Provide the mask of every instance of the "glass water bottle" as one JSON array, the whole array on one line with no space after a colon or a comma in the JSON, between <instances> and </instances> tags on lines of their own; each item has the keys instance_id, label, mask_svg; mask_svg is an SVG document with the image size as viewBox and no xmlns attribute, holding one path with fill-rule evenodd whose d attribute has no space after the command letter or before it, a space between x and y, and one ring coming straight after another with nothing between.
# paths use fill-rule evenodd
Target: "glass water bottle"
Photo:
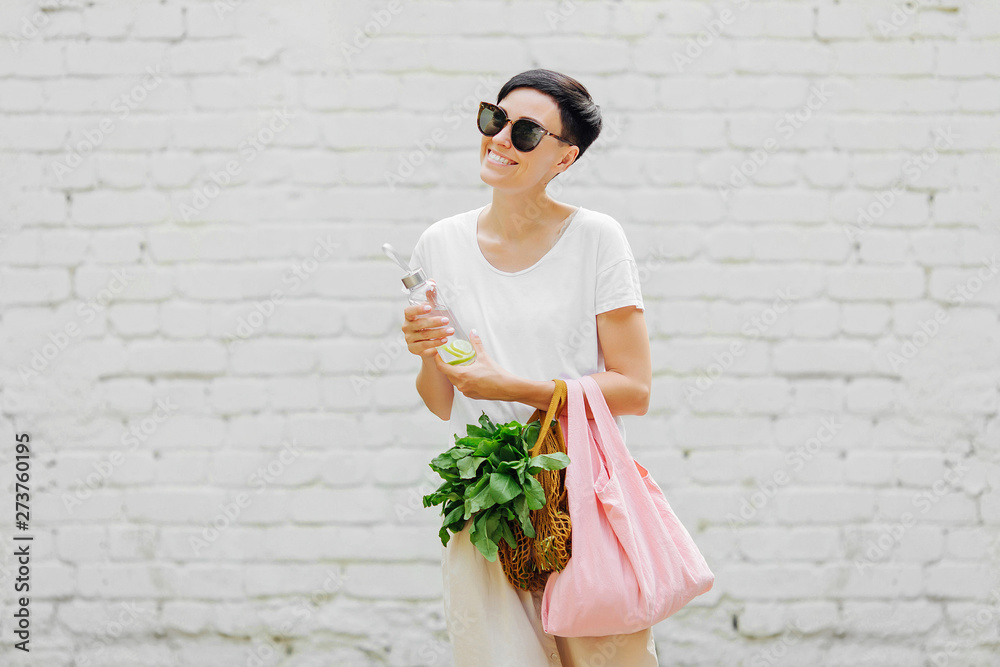
<instances>
[{"instance_id":1,"label":"glass water bottle","mask_svg":"<svg viewBox=\"0 0 1000 667\"><path fill-rule=\"evenodd\" d=\"M411 305L421 305L428 302L431 306L431 310L422 316L445 317L449 320L445 327L452 326L455 332L449 336L445 344L438 346L437 350L443 361L451 365L467 365L473 363L477 357L468 335L441 296L433 279L427 279L422 269L418 267L416 270L402 278L403 285L409 292L408 298Z\"/></svg>"}]
</instances>

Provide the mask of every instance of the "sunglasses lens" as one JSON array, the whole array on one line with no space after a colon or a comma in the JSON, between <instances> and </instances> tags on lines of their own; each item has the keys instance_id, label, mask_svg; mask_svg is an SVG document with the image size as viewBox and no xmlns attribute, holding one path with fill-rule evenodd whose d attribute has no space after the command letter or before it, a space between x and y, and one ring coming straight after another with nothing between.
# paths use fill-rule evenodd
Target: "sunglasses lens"
<instances>
[{"instance_id":1,"label":"sunglasses lens","mask_svg":"<svg viewBox=\"0 0 1000 667\"><path fill-rule=\"evenodd\" d=\"M512 143L517 150L524 152L530 151L537 147L544 134L541 127L527 120L521 119L513 123L511 137Z\"/></svg>"},{"instance_id":2,"label":"sunglasses lens","mask_svg":"<svg viewBox=\"0 0 1000 667\"><path fill-rule=\"evenodd\" d=\"M496 113L492 108L483 106L480 110L478 121L479 128L482 133L487 136L492 136L498 133L502 128L506 119L502 114Z\"/></svg>"},{"instance_id":3,"label":"sunglasses lens","mask_svg":"<svg viewBox=\"0 0 1000 667\"><path fill-rule=\"evenodd\" d=\"M537 147L544 135L543 129L534 122L524 119L519 119L512 124L511 137L511 142L517 150L524 152L530 151ZM493 136L499 133L508 121L502 109L483 105L480 109L478 119L478 125L480 132L486 136Z\"/></svg>"}]
</instances>

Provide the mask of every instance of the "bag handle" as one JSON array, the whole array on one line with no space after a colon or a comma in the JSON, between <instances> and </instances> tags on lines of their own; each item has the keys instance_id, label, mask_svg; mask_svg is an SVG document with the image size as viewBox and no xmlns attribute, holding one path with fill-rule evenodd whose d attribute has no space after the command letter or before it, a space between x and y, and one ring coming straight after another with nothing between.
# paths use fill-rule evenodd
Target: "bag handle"
<instances>
[{"instance_id":1,"label":"bag handle","mask_svg":"<svg viewBox=\"0 0 1000 667\"><path fill-rule=\"evenodd\" d=\"M582 518L584 510L590 513L590 504L579 499L589 497L595 477L592 451L597 445L590 445L593 440L586 412L586 399L580 379L572 379L567 382L567 406L564 431L568 456L573 449L571 466L575 468L575 474L570 474L567 468L566 483L567 489L573 489L569 496L571 518L575 514Z\"/></svg>"},{"instance_id":2,"label":"bag handle","mask_svg":"<svg viewBox=\"0 0 1000 667\"><path fill-rule=\"evenodd\" d=\"M622 437L613 414L608 406L599 384L590 376L582 376L580 380L580 386L593 415L595 441L604 458L619 476L620 482L623 486L627 486L634 492L639 492L643 486L633 458Z\"/></svg>"},{"instance_id":3,"label":"bag handle","mask_svg":"<svg viewBox=\"0 0 1000 667\"><path fill-rule=\"evenodd\" d=\"M556 385L549 405L544 417L538 437L535 444L532 448L529 453L532 457L536 456L550 428L552 420L557 418L567 403L567 386L565 381L560 379L553 379ZM537 408L530 421L534 421L535 417L541 415L541 410Z\"/></svg>"}]
</instances>

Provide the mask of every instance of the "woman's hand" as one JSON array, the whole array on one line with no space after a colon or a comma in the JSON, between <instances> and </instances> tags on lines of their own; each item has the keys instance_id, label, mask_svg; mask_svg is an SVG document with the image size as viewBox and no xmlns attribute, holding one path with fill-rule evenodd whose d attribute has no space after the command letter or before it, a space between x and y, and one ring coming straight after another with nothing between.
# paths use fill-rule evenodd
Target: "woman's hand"
<instances>
[{"instance_id":1,"label":"woman's hand","mask_svg":"<svg viewBox=\"0 0 1000 667\"><path fill-rule=\"evenodd\" d=\"M435 365L451 381L455 388L468 398L482 400L507 400L509 384L517 377L496 364L486 353L478 336L470 331L470 341L477 355L473 363L466 365L450 365L443 361L440 355L435 353Z\"/></svg>"},{"instance_id":2,"label":"woman's hand","mask_svg":"<svg viewBox=\"0 0 1000 667\"><path fill-rule=\"evenodd\" d=\"M401 328L410 353L426 358L431 355L440 358L436 348L445 343L447 336L454 332L451 326L444 323L444 317L426 315L429 311L423 304L407 306L404 310L404 323Z\"/></svg>"}]
</instances>

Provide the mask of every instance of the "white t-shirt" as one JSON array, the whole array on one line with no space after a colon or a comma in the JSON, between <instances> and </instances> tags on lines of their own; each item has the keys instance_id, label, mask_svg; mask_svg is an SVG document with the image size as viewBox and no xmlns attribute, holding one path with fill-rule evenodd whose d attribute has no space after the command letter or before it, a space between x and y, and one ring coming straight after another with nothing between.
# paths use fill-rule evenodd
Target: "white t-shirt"
<instances>
[{"instance_id":1,"label":"white t-shirt","mask_svg":"<svg viewBox=\"0 0 1000 667\"><path fill-rule=\"evenodd\" d=\"M606 370L597 334L596 314L629 305L644 309L636 262L622 226L611 216L579 206L553 247L534 266L515 272L504 272L489 264L477 241L477 220L485 205L435 222L423 232L415 246L410 263L411 270L422 267L427 278L434 279L441 296L465 331L476 329L486 353L502 368L529 380L574 379ZM483 411L497 424L515 420L525 424L536 408L518 401L491 401L471 399L455 389L450 422L452 433L465 438L467 424L478 424ZM626 431L620 415L614 417L624 441Z\"/></svg>"}]
</instances>

